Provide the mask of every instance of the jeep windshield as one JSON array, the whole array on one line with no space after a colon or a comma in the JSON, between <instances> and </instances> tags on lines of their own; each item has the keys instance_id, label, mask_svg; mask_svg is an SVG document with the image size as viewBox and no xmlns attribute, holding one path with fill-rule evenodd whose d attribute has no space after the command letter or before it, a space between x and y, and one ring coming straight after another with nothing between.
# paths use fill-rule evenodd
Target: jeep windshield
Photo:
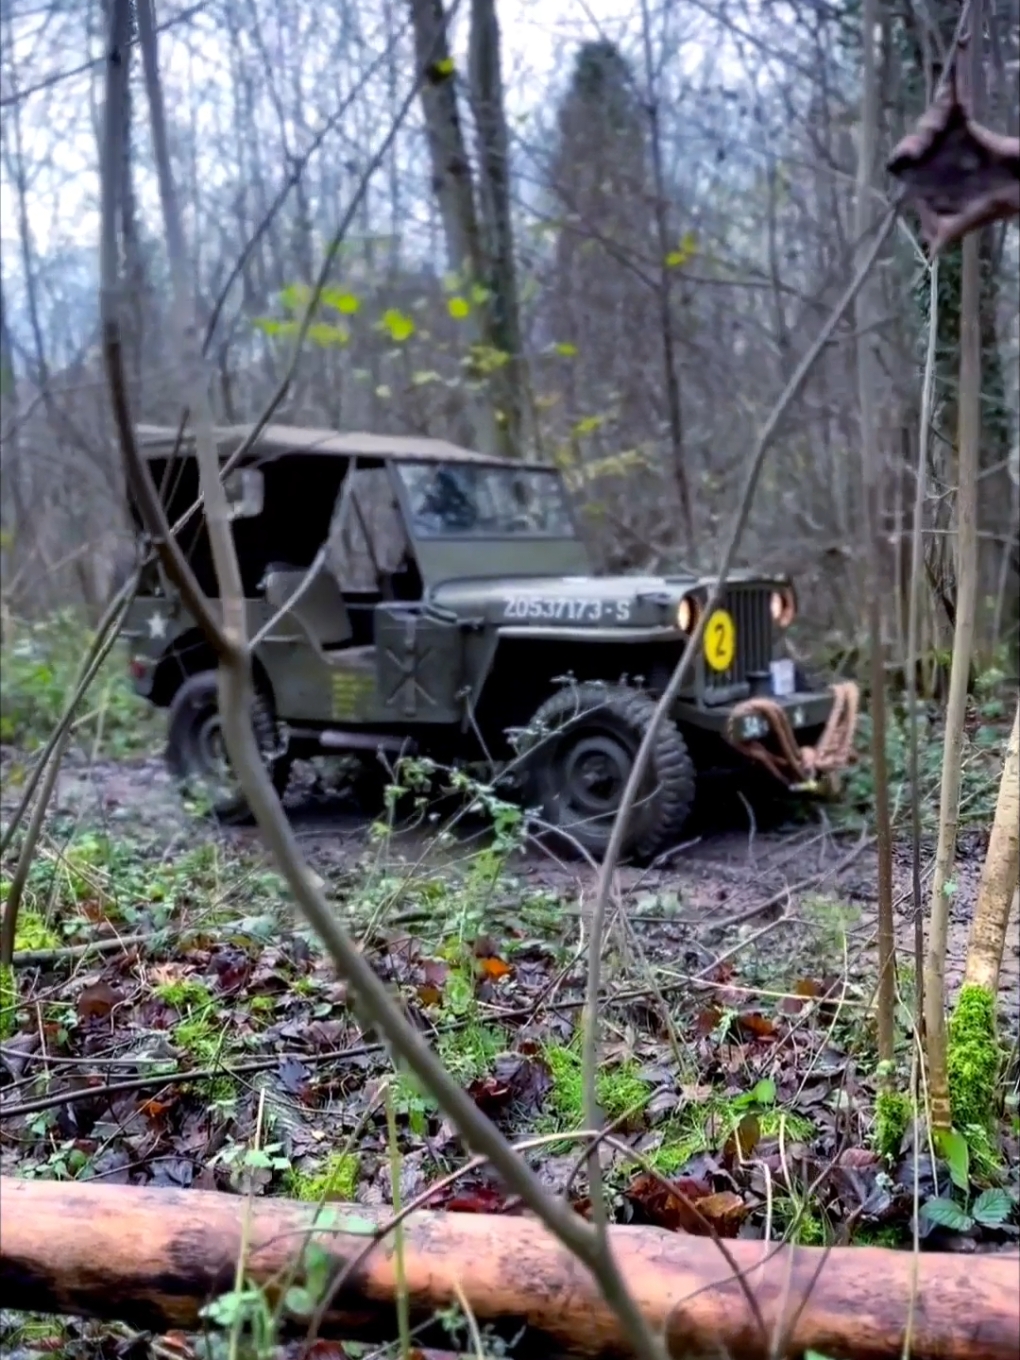
<instances>
[{"instance_id":1,"label":"jeep windshield","mask_svg":"<svg viewBox=\"0 0 1020 1360\"><path fill-rule=\"evenodd\" d=\"M576 536L559 473L552 469L516 468L461 463L401 462L396 468L407 497L412 531L418 539L511 538L572 538Z\"/></svg>"}]
</instances>

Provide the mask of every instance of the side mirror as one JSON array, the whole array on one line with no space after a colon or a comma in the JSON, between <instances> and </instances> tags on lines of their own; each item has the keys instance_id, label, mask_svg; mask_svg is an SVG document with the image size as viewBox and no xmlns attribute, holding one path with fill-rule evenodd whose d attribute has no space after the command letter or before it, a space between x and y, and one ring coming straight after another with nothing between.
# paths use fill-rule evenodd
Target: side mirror
<instances>
[{"instance_id":1,"label":"side mirror","mask_svg":"<svg viewBox=\"0 0 1020 1360\"><path fill-rule=\"evenodd\" d=\"M258 517L262 512L264 503L264 480L262 472L258 468L245 467L235 469L226 477L224 485L229 507L231 519Z\"/></svg>"}]
</instances>

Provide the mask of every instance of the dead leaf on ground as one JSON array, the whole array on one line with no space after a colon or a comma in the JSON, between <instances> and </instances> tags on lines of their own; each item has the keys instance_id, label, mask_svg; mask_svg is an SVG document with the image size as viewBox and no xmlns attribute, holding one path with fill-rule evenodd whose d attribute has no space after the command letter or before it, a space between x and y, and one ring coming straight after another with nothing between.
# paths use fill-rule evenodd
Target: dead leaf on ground
<instances>
[{"instance_id":1,"label":"dead leaf on ground","mask_svg":"<svg viewBox=\"0 0 1020 1360\"><path fill-rule=\"evenodd\" d=\"M497 956L478 957L477 963L482 976L494 981L498 980L512 973L512 966Z\"/></svg>"},{"instance_id":2,"label":"dead leaf on ground","mask_svg":"<svg viewBox=\"0 0 1020 1360\"><path fill-rule=\"evenodd\" d=\"M660 1179L647 1173L640 1173L624 1191L626 1197L639 1211L645 1221L673 1232L694 1232L698 1219L693 1207L712 1195L711 1187L707 1182L687 1177L672 1178L666 1184Z\"/></svg>"},{"instance_id":3,"label":"dead leaf on ground","mask_svg":"<svg viewBox=\"0 0 1020 1360\"><path fill-rule=\"evenodd\" d=\"M752 1155L760 1140L760 1122L755 1114L749 1113L743 1117L725 1142L722 1156L725 1164L730 1165L737 1161L746 1160Z\"/></svg>"},{"instance_id":4,"label":"dead leaf on ground","mask_svg":"<svg viewBox=\"0 0 1020 1360\"><path fill-rule=\"evenodd\" d=\"M736 1237L741 1224L753 1208L736 1192L723 1190L710 1195L697 1201L697 1208L702 1217L707 1221L719 1236L725 1238ZM697 1220L689 1230L694 1235L710 1235L705 1224Z\"/></svg>"},{"instance_id":5,"label":"dead leaf on ground","mask_svg":"<svg viewBox=\"0 0 1020 1360\"><path fill-rule=\"evenodd\" d=\"M105 1018L110 1014L114 1007L124 1001L124 995L108 983L100 981L83 989L77 1000L77 1014L82 1021Z\"/></svg>"}]
</instances>

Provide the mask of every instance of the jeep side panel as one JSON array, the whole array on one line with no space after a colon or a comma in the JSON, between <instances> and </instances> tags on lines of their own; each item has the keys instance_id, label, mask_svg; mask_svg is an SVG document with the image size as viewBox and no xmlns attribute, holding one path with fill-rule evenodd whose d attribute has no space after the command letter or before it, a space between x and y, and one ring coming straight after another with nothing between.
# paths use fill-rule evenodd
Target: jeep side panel
<instances>
[{"instance_id":1,"label":"jeep side panel","mask_svg":"<svg viewBox=\"0 0 1020 1360\"><path fill-rule=\"evenodd\" d=\"M464 711L463 691L467 684L463 627L460 622L417 606L386 604L376 609L375 645L378 688L375 717L382 723L454 724L460 720Z\"/></svg>"}]
</instances>

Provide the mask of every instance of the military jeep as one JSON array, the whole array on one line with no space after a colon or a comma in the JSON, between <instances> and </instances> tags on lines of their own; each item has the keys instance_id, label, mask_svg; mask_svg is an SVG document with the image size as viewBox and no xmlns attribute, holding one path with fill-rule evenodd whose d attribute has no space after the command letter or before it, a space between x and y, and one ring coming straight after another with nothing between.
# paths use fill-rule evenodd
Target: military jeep
<instances>
[{"instance_id":1,"label":"military jeep","mask_svg":"<svg viewBox=\"0 0 1020 1360\"><path fill-rule=\"evenodd\" d=\"M603 851L640 739L711 590L711 581L693 573L664 576L607 576L594 572L558 469L483 456L434 438L352 434L270 425L239 459L249 426L216 431L244 588L257 698L252 723L278 790L286 787L294 761L330 753L352 759L362 793L382 790L386 762L413 752L439 764L482 765L531 809L536 824L596 855ZM757 760L792 785L806 772L796 753L815 750L834 718L834 691L812 689L780 647L797 605L788 579L736 573L706 626L697 661L668 718L662 722L625 842L628 856L645 863L677 843L695 800L698 772L713 766ZM153 704L168 710L167 764L178 781L204 786L216 816L228 822L247 815L225 763L219 724L214 654L157 562L149 562L125 623L135 687ZM215 601L217 584L202 514L194 446L172 429L145 426L137 435L178 540L203 590Z\"/></svg>"}]
</instances>

